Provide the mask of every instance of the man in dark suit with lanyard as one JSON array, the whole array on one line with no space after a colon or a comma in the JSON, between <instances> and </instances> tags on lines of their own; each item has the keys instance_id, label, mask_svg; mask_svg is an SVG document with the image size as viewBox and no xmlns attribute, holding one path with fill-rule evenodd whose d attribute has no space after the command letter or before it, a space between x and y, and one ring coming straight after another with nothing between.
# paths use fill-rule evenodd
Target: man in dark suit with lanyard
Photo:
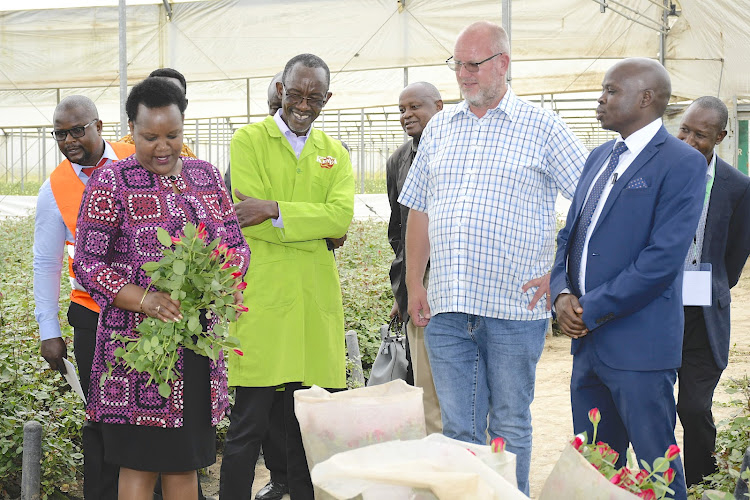
<instances>
[{"instance_id":1,"label":"man in dark suit with lanyard","mask_svg":"<svg viewBox=\"0 0 750 500\"><path fill-rule=\"evenodd\" d=\"M550 285L559 326L572 339L573 366L571 388L574 433L592 432L587 412L596 406L602 414L597 436L619 453L618 467L625 464L628 446L631 442L638 458L651 463L675 443L674 431L676 415L673 391L680 365L683 330L682 279L684 261L700 215L705 185L705 159L696 151L668 134L661 121L671 94L670 76L662 66L650 59L634 58L618 62L605 75L596 115L603 128L620 133L618 138L594 149L587 159L564 227L558 235L558 248ZM675 469L674 500L687 500L686 487L680 458L670 464Z\"/></svg>"},{"instance_id":2,"label":"man in dark suit with lanyard","mask_svg":"<svg viewBox=\"0 0 750 500\"><path fill-rule=\"evenodd\" d=\"M750 251L750 179L716 155L713 149L725 138L728 111L724 103L718 98L707 96L695 100L684 113L677 137L697 150L705 156L708 166L706 191L703 211L696 234L685 262L685 271L696 269L702 264L711 263L711 306L684 305L685 327L682 351L682 366L679 371L679 392L677 410L684 429L684 460L687 485L699 483L703 477L716 472L716 462L712 454L715 449L716 430L711 410L713 394L723 370L727 367L730 336L730 290L737 283Z\"/></svg>"}]
</instances>

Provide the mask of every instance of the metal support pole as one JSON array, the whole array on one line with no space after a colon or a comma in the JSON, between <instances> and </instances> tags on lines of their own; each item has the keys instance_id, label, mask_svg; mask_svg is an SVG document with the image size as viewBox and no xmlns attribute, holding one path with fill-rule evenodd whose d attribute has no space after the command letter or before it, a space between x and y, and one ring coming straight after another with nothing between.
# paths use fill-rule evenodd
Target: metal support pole
<instances>
[{"instance_id":1,"label":"metal support pole","mask_svg":"<svg viewBox=\"0 0 750 500\"><path fill-rule=\"evenodd\" d=\"M42 183L46 178L46 127L41 128L41 154L42 172L42 176L40 180Z\"/></svg>"},{"instance_id":2,"label":"metal support pole","mask_svg":"<svg viewBox=\"0 0 750 500\"><path fill-rule=\"evenodd\" d=\"M126 0L119 0L118 8L119 22L119 61L120 101L120 136L125 136L127 128L127 117L125 107L127 96L127 46L126 23Z\"/></svg>"},{"instance_id":3,"label":"metal support pole","mask_svg":"<svg viewBox=\"0 0 750 500\"><path fill-rule=\"evenodd\" d=\"M26 162L27 156L25 147L25 138L23 129L19 129L20 131L20 164L21 169L20 189L22 194L24 192L26 172Z\"/></svg>"},{"instance_id":4,"label":"metal support pole","mask_svg":"<svg viewBox=\"0 0 750 500\"><path fill-rule=\"evenodd\" d=\"M408 68L404 66L404 88L409 85L408 84ZM405 142L407 141L409 137L405 130L403 132L403 141Z\"/></svg>"},{"instance_id":5,"label":"metal support pole","mask_svg":"<svg viewBox=\"0 0 750 500\"><path fill-rule=\"evenodd\" d=\"M662 66L665 66L665 54L666 50L667 34L666 29L668 25L669 4L669 0L662 0L665 8L662 12L662 20L663 28L659 34L659 60Z\"/></svg>"},{"instance_id":6,"label":"metal support pole","mask_svg":"<svg viewBox=\"0 0 750 500\"><path fill-rule=\"evenodd\" d=\"M364 147L365 149L364 126L364 116L365 118L364 108L361 108L360 135L360 152L359 157L360 187L360 191L363 195L365 192L365 154Z\"/></svg>"},{"instance_id":7,"label":"metal support pole","mask_svg":"<svg viewBox=\"0 0 750 500\"><path fill-rule=\"evenodd\" d=\"M340 108L337 112L337 137L340 141L341 137L341 112Z\"/></svg>"},{"instance_id":8,"label":"metal support pole","mask_svg":"<svg viewBox=\"0 0 750 500\"><path fill-rule=\"evenodd\" d=\"M213 144L213 129L212 120L210 117L208 120L208 162L213 164L212 160L213 160L212 156Z\"/></svg>"},{"instance_id":9,"label":"metal support pole","mask_svg":"<svg viewBox=\"0 0 750 500\"><path fill-rule=\"evenodd\" d=\"M12 185L15 181L14 176L14 145L15 139L13 129L11 129L10 142L10 162L8 165L10 172L10 182ZM6 177L6 183L7 181L7 175Z\"/></svg>"},{"instance_id":10,"label":"metal support pole","mask_svg":"<svg viewBox=\"0 0 750 500\"><path fill-rule=\"evenodd\" d=\"M246 102L247 118L247 122L250 123L251 119L251 108L250 87L250 79L246 77Z\"/></svg>"},{"instance_id":11,"label":"metal support pole","mask_svg":"<svg viewBox=\"0 0 750 500\"><path fill-rule=\"evenodd\" d=\"M53 149L55 152L56 163L58 164L63 161L62 160L62 154L58 147L54 147ZM59 88L57 88L56 91L56 104L59 104L61 100L61 93Z\"/></svg>"},{"instance_id":12,"label":"metal support pole","mask_svg":"<svg viewBox=\"0 0 750 500\"><path fill-rule=\"evenodd\" d=\"M513 53L512 52L512 47L511 14L511 0L502 0L502 26L506 32L508 36L509 44L509 52ZM506 74L506 79L509 83L511 80L511 68L509 63L508 70Z\"/></svg>"},{"instance_id":13,"label":"metal support pole","mask_svg":"<svg viewBox=\"0 0 750 500\"><path fill-rule=\"evenodd\" d=\"M22 464L21 500L40 500L40 479L41 457L41 443L42 427L40 423L35 421L29 421L24 424L24 430Z\"/></svg>"},{"instance_id":14,"label":"metal support pole","mask_svg":"<svg viewBox=\"0 0 750 500\"><path fill-rule=\"evenodd\" d=\"M362 366L359 346L357 332L353 330L346 331L345 337L347 350L347 358L351 364L351 376L354 388L364 387L365 383Z\"/></svg>"},{"instance_id":15,"label":"metal support pole","mask_svg":"<svg viewBox=\"0 0 750 500\"><path fill-rule=\"evenodd\" d=\"M369 130L368 137L370 140L371 150L369 156L370 178L373 182L375 179L375 167L374 148L374 144L372 132L372 119L369 120Z\"/></svg>"},{"instance_id":16,"label":"metal support pole","mask_svg":"<svg viewBox=\"0 0 750 500\"><path fill-rule=\"evenodd\" d=\"M200 133L199 120L195 120L195 146L194 151L195 155L199 158L201 158L200 145Z\"/></svg>"}]
</instances>

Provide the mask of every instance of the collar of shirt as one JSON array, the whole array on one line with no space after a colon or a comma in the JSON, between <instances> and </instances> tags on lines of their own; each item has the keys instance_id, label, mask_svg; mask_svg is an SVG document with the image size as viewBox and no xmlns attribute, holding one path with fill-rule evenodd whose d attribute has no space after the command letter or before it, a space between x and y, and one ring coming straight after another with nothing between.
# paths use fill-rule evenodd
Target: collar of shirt
<instances>
[{"instance_id":1,"label":"collar of shirt","mask_svg":"<svg viewBox=\"0 0 750 500\"><path fill-rule=\"evenodd\" d=\"M636 158L654 137L661 127L662 125L662 118L657 118L657 119L633 133L628 138L623 140L621 136L617 138L617 142L621 142L624 141L628 149L627 153L631 158Z\"/></svg>"},{"instance_id":2,"label":"collar of shirt","mask_svg":"<svg viewBox=\"0 0 750 500\"><path fill-rule=\"evenodd\" d=\"M104 151L102 157L98 160L96 164L97 164L103 159L107 160L106 164L120 160L109 143L110 142L104 141ZM75 163L71 162L74 169L79 178L86 177L87 180L89 177L82 173L82 169L86 167Z\"/></svg>"},{"instance_id":3,"label":"collar of shirt","mask_svg":"<svg viewBox=\"0 0 750 500\"><path fill-rule=\"evenodd\" d=\"M416 153L418 149L419 141L417 138L412 137L411 147L411 151L414 153Z\"/></svg>"},{"instance_id":4,"label":"collar of shirt","mask_svg":"<svg viewBox=\"0 0 750 500\"><path fill-rule=\"evenodd\" d=\"M714 153L712 157L712 159L708 167L707 175L711 178L713 179L715 175L716 162L716 158L717 156L714 150Z\"/></svg>"},{"instance_id":5,"label":"collar of shirt","mask_svg":"<svg viewBox=\"0 0 750 500\"><path fill-rule=\"evenodd\" d=\"M505 94L497 106L489 110L482 119L488 116L493 116L494 114L501 113L505 114L509 120L514 121L517 114L518 99L508 84L507 89ZM453 108L450 118L452 119L459 114L464 114L468 116L476 116L470 109L468 101L464 100Z\"/></svg>"},{"instance_id":6,"label":"collar of shirt","mask_svg":"<svg viewBox=\"0 0 750 500\"><path fill-rule=\"evenodd\" d=\"M282 118L282 114L283 110L280 108L273 117L275 122L284 136L288 141L298 158L302 151L306 142L310 135L310 131L312 130L312 125L305 135L299 136L290 130L288 126Z\"/></svg>"}]
</instances>

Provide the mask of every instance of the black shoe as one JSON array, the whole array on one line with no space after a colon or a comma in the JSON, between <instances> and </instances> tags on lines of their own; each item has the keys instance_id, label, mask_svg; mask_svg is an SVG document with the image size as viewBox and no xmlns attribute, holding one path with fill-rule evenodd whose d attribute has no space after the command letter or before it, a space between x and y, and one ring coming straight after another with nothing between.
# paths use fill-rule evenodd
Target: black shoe
<instances>
[{"instance_id":1,"label":"black shoe","mask_svg":"<svg viewBox=\"0 0 750 500\"><path fill-rule=\"evenodd\" d=\"M280 500L284 495L289 493L289 489L287 484L271 481L270 481L260 490L259 490L255 497L256 500Z\"/></svg>"}]
</instances>

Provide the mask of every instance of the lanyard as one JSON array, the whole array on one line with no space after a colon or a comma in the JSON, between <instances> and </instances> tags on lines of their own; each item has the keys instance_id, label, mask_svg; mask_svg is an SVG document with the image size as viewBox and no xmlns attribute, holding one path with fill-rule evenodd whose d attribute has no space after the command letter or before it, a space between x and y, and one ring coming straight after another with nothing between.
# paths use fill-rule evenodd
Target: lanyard
<instances>
[{"instance_id":1,"label":"lanyard","mask_svg":"<svg viewBox=\"0 0 750 500\"><path fill-rule=\"evenodd\" d=\"M705 225L707 211L707 207L709 202L715 175L713 176L709 176L707 182L702 215L699 224ZM698 261L700 254L698 247L697 234L694 237L690 247L689 256L689 262L693 265L698 265Z\"/></svg>"}]
</instances>

